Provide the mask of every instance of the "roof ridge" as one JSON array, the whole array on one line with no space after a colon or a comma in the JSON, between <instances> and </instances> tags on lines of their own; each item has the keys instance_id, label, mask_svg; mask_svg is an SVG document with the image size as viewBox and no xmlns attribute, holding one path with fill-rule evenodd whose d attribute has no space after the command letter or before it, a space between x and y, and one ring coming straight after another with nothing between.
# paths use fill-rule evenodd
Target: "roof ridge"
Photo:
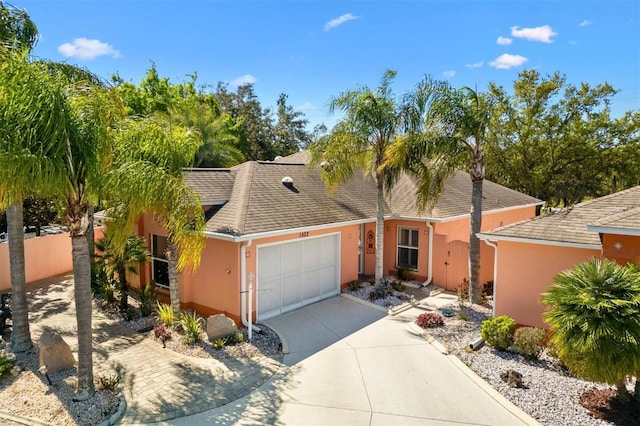
<instances>
[{"instance_id":1,"label":"roof ridge","mask_svg":"<svg viewBox=\"0 0 640 426\"><path fill-rule=\"evenodd\" d=\"M248 161L243 169L243 180L239 182L240 187L239 192L240 212L238 216L239 221L237 229L242 234L244 234L246 225L249 207L249 203L253 180L253 175L256 162L254 161ZM239 175L235 177L238 179Z\"/></svg>"},{"instance_id":2,"label":"roof ridge","mask_svg":"<svg viewBox=\"0 0 640 426\"><path fill-rule=\"evenodd\" d=\"M612 198L615 198L619 196L625 195L630 192L640 191L640 185L639 185L609 194L586 201L568 207L564 207L562 210L585 206L585 205L589 205L594 203L608 200Z\"/></svg>"},{"instance_id":3,"label":"roof ridge","mask_svg":"<svg viewBox=\"0 0 640 426\"><path fill-rule=\"evenodd\" d=\"M213 171L230 172L231 172L231 168L200 168L195 167L191 168L184 168L181 170L188 172L198 172L205 171L209 172Z\"/></svg>"}]
</instances>

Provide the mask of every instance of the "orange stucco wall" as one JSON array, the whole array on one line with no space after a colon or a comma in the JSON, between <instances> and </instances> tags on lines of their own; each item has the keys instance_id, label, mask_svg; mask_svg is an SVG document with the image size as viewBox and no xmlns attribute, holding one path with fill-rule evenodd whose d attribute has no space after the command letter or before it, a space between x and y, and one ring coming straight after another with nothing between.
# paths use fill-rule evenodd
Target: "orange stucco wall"
<instances>
[{"instance_id":1,"label":"orange stucco wall","mask_svg":"<svg viewBox=\"0 0 640 426\"><path fill-rule=\"evenodd\" d=\"M469 234L469 216L459 219L433 224L434 240L433 239L432 283L450 290L455 290L462 281L469 276L468 252ZM398 231L399 227L405 227L418 229L419 236L418 247L419 253L418 268L414 273L415 279L424 280L428 277L428 249L429 231L424 220L414 221L387 219L384 226L384 239L383 270L385 274L395 274L397 270L397 247ZM533 217L535 216L535 205L501 211L484 213L481 230L485 231ZM480 244L481 256L480 282L484 283L493 279L493 267L494 263L493 250L488 246ZM365 254L364 274L373 275L375 271L375 254ZM373 231L375 236L375 221L364 225L365 240L368 232Z\"/></svg>"},{"instance_id":2,"label":"orange stucco wall","mask_svg":"<svg viewBox=\"0 0 640 426\"><path fill-rule=\"evenodd\" d=\"M561 271L571 269L576 265L600 254L600 250L556 246L515 242L498 241L498 272L494 290L496 316L507 315L515 319L517 323L530 326L546 327L541 318L545 307L539 301L541 293L545 292L548 286L553 283L553 277Z\"/></svg>"},{"instance_id":3,"label":"orange stucco wall","mask_svg":"<svg viewBox=\"0 0 640 426\"><path fill-rule=\"evenodd\" d=\"M240 323L241 305L240 283L241 253L241 243L230 242L207 237L199 267L194 271L188 268L179 274L179 281L181 305L185 309L194 309L205 315L223 313ZM246 274L256 273L256 247L262 244L295 240L335 233L340 233L340 281L342 286L358 277L358 250L359 224L340 227L334 227L321 230L310 230L303 236L299 233L295 233L253 240L251 245L246 250ZM137 234L145 236L149 249L151 235L166 235L165 231L152 216L148 215L138 221L134 229ZM151 278L151 266L149 262L143 266L139 277L131 276L131 285L139 288L140 282L147 283ZM161 296L167 297L169 291L161 289ZM255 312L255 297L252 311Z\"/></svg>"},{"instance_id":4,"label":"orange stucco wall","mask_svg":"<svg viewBox=\"0 0 640 426\"><path fill-rule=\"evenodd\" d=\"M72 265L71 248L71 240L68 233L50 235L27 239L24 241L25 249L25 273L26 283L29 283L69 272L73 269ZM7 243L0 243L0 291L5 291L11 289L9 265L9 247Z\"/></svg>"},{"instance_id":5,"label":"orange stucco wall","mask_svg":"<svg viewBox=\"0 0 640 426\"><path fill-rule=\"evenodd\" d=\"M603 254L605 257L613 259L622 264L626 264L630 262L640 264L640 236L619 235L611 234L604 234L602 238Z\"/></svg>"},{"instance_id":6,"label":"orange stucco wall","mask_svg":"<svg viewBox=\"0 0 640 426\"><path fill-rule=\"evenodd\" d=\"M71 250L71 239L68 233L59 234L30 238L24 240L25 259L25 280L27 284L59 275L71 272L73 268ZM7 242L0 243L0 291L5 291L11 289L9 265L9 247ZM96 240L103 237L103 229L98 227L94 229L94 237Z\"/></svg>"}]
</instances>

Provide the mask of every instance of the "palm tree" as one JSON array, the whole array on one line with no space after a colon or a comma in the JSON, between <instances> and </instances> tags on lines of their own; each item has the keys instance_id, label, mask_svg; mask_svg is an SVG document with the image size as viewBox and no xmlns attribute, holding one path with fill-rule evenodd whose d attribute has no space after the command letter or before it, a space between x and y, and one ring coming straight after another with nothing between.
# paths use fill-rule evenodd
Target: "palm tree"
<instances>
[{"instance_id":1,"label":"palm tree","mask_svg":"<svg viewBox=\"0 0 640 426\"><path fill-rule=\"evenodd\" d=\"M111 198L105 204L112 217L116 229L121 230L130 229L139 215L150 211L154 213L168 231L168 249L166 254L169 265L169 288L172 307L177 316L180 311L180 302L178 284L178 272L187 266L195 267L199 264L201 251L204 246L204 216L198 195L185 185L182 178L182 168L191 165L195 154L201 145L201 140L197 134L184 127L167 120L161 120L157 117L141 118L130 117L118 128L115 158L123 159L106 174L105 186L112 193ZM138 190L131 192L127 186L133 179Z\"/></svg>"},{"instance_id":2,"label":"palm tree","mask_svg":"<svg viewBox=\"0 0 640 426\"><path fill-rule=\"evenodd\" d=\"M578 265L572 270L562 272L554 277L554 283L541 298L542 303L548 305L548 311L543 314L543 320L551 326L552 340L558 350L559 357L569 368L572 372L587 379L616 385L619 397L628 398L628 393L625 384L626 376L637 374L640 364L640 275L631 268L625 268L610 260L596 258Z\"/></svg>"},{"instance_id":3,"label":"palm tree","mask_svg":"<svg viewBox=\"0 0 640 426\"><path fill-rule=\"evenodd\" d=\"M131 236L127 239L123 248L116 247L111 243L110 234L110 227L106 233L104 238L96 242L96 248L102 253L99 257L99 262L103 264L108 268L111 275L117 274L121 294L119 310L124 314L128 308L128 290L127 273L132 274L137 274L139 270L139 264L148 260L151 255L146 247L144 238Z\"/></svg>"},{"instance_id":4,"label":"palm tree","mask_svg":"<svg viewBox=\"0 0 640 426\"><path fill-rule=\"evenodd\" d=\"M2 62L0 69L0 140L3 145L0 167L8 178L0 181L13 183L0 188L0 207L6 207L10 263L10 277L12 293L12 326L11 351L22 352L32 347L28 318L25 279L24 241L22 200L31 185L23 186L28 169L23 167L28 156L29 148L40 137L53 129L44 122L32 123L31 132L24 132L30 127L21 120L16 121L10 116L19 110L37 107L38 78L33 76L26 60L27 52L31 50L37 41L37 28L25 11L6 5L0 1L0 55ZM39 103L47 96L45 92L40 94ZM30 161L32 167L39 168L35 162ZM20 173L20 178L14 180L15 173ZM31 157L32 160L39 161L42 157ZM33 178L37 178L41 173L36 173ZM30 140L19 140L20 136Z\"/></svg>"},{"instance_id":5,"label":"palm tree","mask_svg":"<svg viewBox=\"0 0 640 426\"><path fill-rule=\"evenodd\" d=\"M331 191L349 180L357 170L363 170L365 174L373 176L377 189L376 212L376 244L375 279L378 287L383 274L384 195L385 190L389 191L393 182L387 178L385 163L389 148L396 138L406 133L408 123L407 110L401 100L396 99L390 86L396 75L396 71L388 70L384 75L378 88L373 90L366 86L341 93L330 101L330 112L341 111L344 115L337 123L329 134L310 145L311 161L312 166L324 161L321 176Z\"/></svg>"},{"instance_id":6,"label":"palm tree","mask_svg":"<svg viewBox=\"0 0 640 426\"><path fill-rule=\"evenodd\" d=\"M469 271L469 298L471 303L480 303L482 294L479 281L480 265L480 241L477 235L481 230L482 214L483 183L485 176L484 144L493 107L492 102L480 93L468 87L457 90L446 88L440 94L440 99L436 102L438 114L444 124L445 132L467 152L470 158L469 172L472 183L472 194L470 214Z\"/></svg>"}]
</instances>

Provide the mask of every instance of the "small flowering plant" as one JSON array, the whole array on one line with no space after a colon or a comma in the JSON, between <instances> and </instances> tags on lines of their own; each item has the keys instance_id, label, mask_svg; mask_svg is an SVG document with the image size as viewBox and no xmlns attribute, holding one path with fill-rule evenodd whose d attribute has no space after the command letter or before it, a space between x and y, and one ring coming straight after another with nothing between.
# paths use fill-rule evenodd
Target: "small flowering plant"
<instances>
[{"instance_id":1,"label":"small flowering plant","mask_svg":"<svg viewBox=\"0 0 640 426\"><path fill-rule=\"evenodd\" d=\"M442 326L444 325L444 321L443 317L439 314L435 313L424 313L420 314L416 320L417 325L422 328L432 328Z\"/></svg>"},{"instance_id":2,"label":"small flowering plant","mask_svg":"<svg viewBox=\"0 0 640 426\"><path fill-rule=\"evenodd\" d=\"M155 337L162 341L163 347L165 347L165 343L166 341L171 339L171 331L170 331L166 328L164 324L160 323L160 324L155 325L154 330Z\"/></svg>"}]
</instances>

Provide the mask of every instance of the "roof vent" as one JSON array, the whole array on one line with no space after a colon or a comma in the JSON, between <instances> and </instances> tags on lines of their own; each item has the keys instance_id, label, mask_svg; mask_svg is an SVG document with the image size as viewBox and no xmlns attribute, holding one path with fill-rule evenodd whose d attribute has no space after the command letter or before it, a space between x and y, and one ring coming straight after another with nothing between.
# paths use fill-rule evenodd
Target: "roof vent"
<instances>
[{"instance_id":1,"label":"roof vent","mask_svg":"<svg viewBox=\"0 0 640 426\"><path fill-rule=\"evenodd\" d=\"M284 184L293 184L293 180L290 176L286 176L282 178L281 182Z\"/></svg>"},{"instance_id":2,"label":"roof vent","mask_svg":"<svg viewBox=\"0 0 640 426\"><path fill-rule=\"evenodd\" d=\"M279 155L275 157L274 160L274 161L278 161L283 159L283 157Z\"/></svg>"}]
</instances>

